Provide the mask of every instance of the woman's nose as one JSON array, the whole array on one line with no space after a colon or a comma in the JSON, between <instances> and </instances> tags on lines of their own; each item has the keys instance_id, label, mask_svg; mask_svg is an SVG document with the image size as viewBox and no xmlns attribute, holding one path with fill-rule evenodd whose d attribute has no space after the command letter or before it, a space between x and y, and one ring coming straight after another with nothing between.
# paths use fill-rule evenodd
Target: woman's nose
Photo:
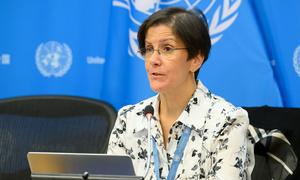
<instances>
[{"instance_id":1,"label":"woman's nose","mask_svg":"<svg viewBox=\"0 0 300 180\"><path fill-rule=\"evenodd\" d=\"M160 65L162 61L161 57L158 51L154 51L152 55L150 56L148 60L151 65Z\"/></svg>"}]
</instances>

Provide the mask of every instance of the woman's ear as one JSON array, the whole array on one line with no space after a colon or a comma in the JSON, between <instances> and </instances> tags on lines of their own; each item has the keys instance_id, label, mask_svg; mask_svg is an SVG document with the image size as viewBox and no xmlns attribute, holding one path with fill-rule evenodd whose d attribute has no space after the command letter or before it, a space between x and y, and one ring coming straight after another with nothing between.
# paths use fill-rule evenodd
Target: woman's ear
<instances>
[{"instance_id":1,"label":"woman's ear","mask_svg":"<svg viewBox=\"0 0 300 180\"><path fill-rule=\"evenodd\" d=\"M203 55L199 54L197 56L191 59L191 64L190 71L194 73L196 71L200 68L202 64L204 59Z\"/></svg>"}]
</instances>

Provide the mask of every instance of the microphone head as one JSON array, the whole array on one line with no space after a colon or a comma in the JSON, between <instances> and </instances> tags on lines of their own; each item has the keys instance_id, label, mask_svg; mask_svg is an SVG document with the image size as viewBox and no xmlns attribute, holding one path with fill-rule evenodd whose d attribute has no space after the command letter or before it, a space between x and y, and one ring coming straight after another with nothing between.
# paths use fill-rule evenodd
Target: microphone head
<instances>
[{"instance_id":1,"label":"microphone head","mask_svg":"<svg viewBox=\"0 0 300 180\"><path fill-rule=\"evenodd\" d=\"M144 115L147 116L149 114L153 115L154 113L154 109L152 105L147 105L144 110Z\"/></svg>"}]
</instances>

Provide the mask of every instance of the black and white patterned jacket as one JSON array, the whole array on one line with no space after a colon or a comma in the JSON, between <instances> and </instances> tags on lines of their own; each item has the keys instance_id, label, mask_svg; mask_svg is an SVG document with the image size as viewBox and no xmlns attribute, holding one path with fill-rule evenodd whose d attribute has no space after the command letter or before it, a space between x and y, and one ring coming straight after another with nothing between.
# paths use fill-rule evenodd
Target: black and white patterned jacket
<instances>
[{"instance_id":1,"label":"black and white patterned jacket","mask_svg":"<svg viewBox=\"0 0 300 180\"><path fill-rule=\"evenodd\" d=\"M159 95L152 97L137 104L123 107L119 111L115 126L111 134L108 150L108 154L125 154L130 156L133 162L136 174L140 176L144 175L146 168L148 150L147 149L147 120L142 113L146 105L152 104L155 110L154 117L151 124L151 135L155 137L160 159L160 163L161 179L166 179L178 141L180 138L184 127L188 125L192 130L181 161L176 174L176 179L222 179L220 180L250 179L252 169L254 163L253 146L249 146L248 130L249 122L247 112L241 108L237 108L223 99L209 92L205 86L199 81L198 86L185 109L173 125L170 131L167 146L168 147L164 147L163 139L158 112L159 100ZM145 179L155 179L154 170L152 148L150 169Z\"/></svg>"}]
</instances>

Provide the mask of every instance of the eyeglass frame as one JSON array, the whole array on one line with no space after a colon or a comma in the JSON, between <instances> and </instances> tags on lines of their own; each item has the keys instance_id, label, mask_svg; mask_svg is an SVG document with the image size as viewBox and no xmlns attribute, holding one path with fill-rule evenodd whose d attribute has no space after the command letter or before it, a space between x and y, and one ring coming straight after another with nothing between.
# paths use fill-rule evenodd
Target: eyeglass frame
<instances>
[{"instance_id":1,"label":"eyeglass frame","mask_svg":"<svg viewBox=\"0 0 300 180\"><path fill-rule=\"evenodd\" d=\"M163 47L156 49L152 48L150 49L152 49L153 53L152 51L150 55L149 53L150 56L148 58L152 56L156 50L160 56L163 55L161 56L167 57L167 56L172 54L173 52L177 50L182 50L187 49L189 48L184 47L170 48L168 53L168 51L161 50L165 47ZM142 48L137 52L139 53L146 59L147 59L146 54L146 50L149 49L151 48L149 48Z\"/></svg>"}]
</instances>

